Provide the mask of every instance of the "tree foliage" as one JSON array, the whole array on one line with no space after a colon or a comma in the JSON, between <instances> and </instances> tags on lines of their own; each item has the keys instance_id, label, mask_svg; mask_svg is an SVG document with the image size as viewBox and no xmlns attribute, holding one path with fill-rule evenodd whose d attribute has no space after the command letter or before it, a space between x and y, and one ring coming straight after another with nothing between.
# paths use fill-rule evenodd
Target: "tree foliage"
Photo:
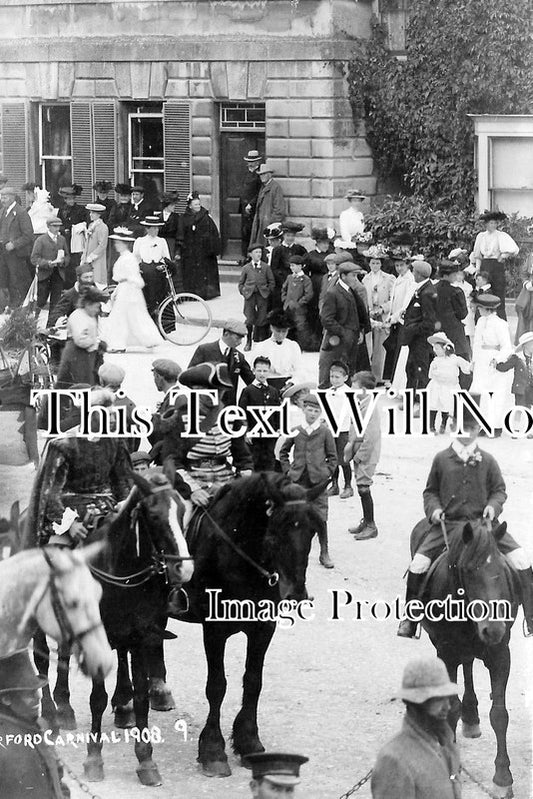
<instances>
[{"instance_id":1,"label":"tree foliage","mask_svg":"<svg viewBox=\"0 0 533 799\"><path fill-rule=\"evenodd\" d=\"M404 190L430 202L436 207L473 208L475 189L473 124L467 114L512 114L531 113L533 106L531 15L533 10L531 0L410 0L406 60L399 60L387 51L383 27L375 23L373 35L360 56L351 63L348 72L352 103L356 114L365 117L368 138L378 170L384 176L395 175L400 179Z\"/></svg>"}]
</instances>

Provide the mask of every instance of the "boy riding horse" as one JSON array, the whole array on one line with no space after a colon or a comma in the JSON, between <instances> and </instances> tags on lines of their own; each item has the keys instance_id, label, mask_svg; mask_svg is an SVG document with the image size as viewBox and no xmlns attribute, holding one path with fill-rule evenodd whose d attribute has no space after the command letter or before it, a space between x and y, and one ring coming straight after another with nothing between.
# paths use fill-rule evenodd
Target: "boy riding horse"
<instances>
[{"instance_id":1,"label":"boy riding horse","mask_svg":"<svg viewBox=\"0 0 533 799\"><path fill-rule=\"evenodd\" d=\"M498 464L492 455L478 448L477 439L480 429L477 421L465 413L463 425L465 435L458 436L447 449L440 452L434 458L423 497L425 514L431 526L422 540L410 564L407 581L406 602L420 597L431 564L443 550L446 543L442 527L445 523L448 538L452 538L466 521L483 518L492 522L497 519L507 498L505 483ZM533 574L528 556L510 534L506 532L497 541L499 548L516 571L519 581L525 620L529 634L533 634ZM417 630L417 623L409 619L403 619L400 623L397 635L401 637L414 637Z\"/></svg>"}]
</instances>

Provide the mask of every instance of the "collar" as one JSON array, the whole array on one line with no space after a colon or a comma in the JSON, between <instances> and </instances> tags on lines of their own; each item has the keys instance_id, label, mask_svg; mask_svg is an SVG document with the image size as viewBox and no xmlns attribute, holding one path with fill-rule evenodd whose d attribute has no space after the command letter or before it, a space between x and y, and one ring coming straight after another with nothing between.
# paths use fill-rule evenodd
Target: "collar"
<instances>
[{"instance_id":1,"label":"collar","mask_svg":"<svg viewBox=\"0 0 533 799\"><path fill-rule=\"evenodd\" d=\"M16 204L16 201L15 201L5 210L6 215L10 213L14 208Z\"/></svg>"},{"instance_id":2,"label":"collar","mask_svg":"<svg viewBox=\"0 0 533 799\"><path fill-rule=\"evenodd\" d=\"M337 282L337 285L341 286L344 290L350 293L351 291L350 287L346 284L344 282L341 277L340 276Z\"/></svg>"},{"instance_id":3,"label":"collar","mask_svg":"<svg viewBox=\"0 0 533 799\"><path fill-rule=\"evenodd\" d=\"M467 462L469 458L473 455L477 448L477 441L475 441L470 444L466 446L463 445L456 439L452 441L451 448L459 458L459 459L465 463Z\"/></svg>"},{"instance_id":4,"label":"collar","mask_svg":"<svg viewBox=\"0 0 533 799\"><path fill-rule=\"evenodd\" d=\"M430 278L426 278L425 280L417 284L416 293L418 294L423 287L427 284L431 282Z\"/></svg>"},{"instance_id":5,"label":"collar","mask_svg":"<svg viewBox=\"0 0 533 799\"><path fill-rule=\"evenodd\" d=\"M254 379L254 381L252 383L253 386L259 388L268 389L269 387L267 383L262 383L260 382L256 379Z\"/></svg>"},{"instance_id":6,"label":"collar","mask_svg":"<svg viewBox=\"0 0 533 799\"><path fill-rule=\"evenodd\" d=\"M225 358L228 353L231 348L221 340L220 338L218 342L221 353Z\"/></svg>"},{"instance_id":7,"label":"collar","mask_svg":"<svg viewBox=\"0 0 533 799\"><path fill-rule=\"evenodd\" d=\"M53 235L48 229L47 233L51 240L56 244L59 234L57 234Z\"/></svg>"},{"instance_id":8,"label":"collar","mask_svg":"<svg viewBox=\"0 0 533 799\"><path fill-rule=\"evenodd\" d=\"M302 430L308 435L310 435L317 430L318 430L322 423L320 416L312 425L308 425L304 422L301 426Z\"/></svg>"}]
</instances>

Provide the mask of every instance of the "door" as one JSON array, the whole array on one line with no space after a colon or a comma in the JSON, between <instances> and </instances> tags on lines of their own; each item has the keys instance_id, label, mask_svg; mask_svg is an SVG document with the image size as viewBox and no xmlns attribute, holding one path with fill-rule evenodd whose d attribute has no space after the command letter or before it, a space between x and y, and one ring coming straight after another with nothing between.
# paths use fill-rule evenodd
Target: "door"
<instances>
[{"instance_id":1,"label":"door","mask_svg":"<svg viewBox=\"0 0 533 799\"><path fill-rule=\"evenodd\" d=\"M164 173L164 144L163 113L129 113L128 137L129 153L129 175L132 185L142 185L145 189L145 198L151 203L157 203L158 196L163 193Z\"/></svg>"},{"instance_id":2,"label":"door","mask_svg":"<svg viewBox=\"0 0 533 799\"><path fill-rule=\"evenodd\" d=\"M239 201L241 185L247 170L247 163L243 160L249 150L258 150L262 156L265 151L265 135L261 132L236 132L221 132L221 232L223 257L232 260L239 260L241 256L241 216L239 212Z\"/></svg>"}]
</instances>

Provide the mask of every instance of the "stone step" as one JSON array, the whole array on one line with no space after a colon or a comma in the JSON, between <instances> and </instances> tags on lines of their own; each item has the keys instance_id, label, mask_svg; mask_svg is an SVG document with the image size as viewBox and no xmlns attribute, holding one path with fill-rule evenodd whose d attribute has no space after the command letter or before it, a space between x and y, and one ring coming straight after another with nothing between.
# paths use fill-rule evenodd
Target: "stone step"
<instances>
[{"instance_id":1,"label":"stone step","mask_svg":"<svg viewBox=\"0 0 533 799\"><path fill-rule=\"evenodd\" d=\"M224 260L219 260L218 264L220 280L223 282L232 283L237 283L240 277L241 272L241 268L236 261Z\"/></svg>"}]
</instances>

